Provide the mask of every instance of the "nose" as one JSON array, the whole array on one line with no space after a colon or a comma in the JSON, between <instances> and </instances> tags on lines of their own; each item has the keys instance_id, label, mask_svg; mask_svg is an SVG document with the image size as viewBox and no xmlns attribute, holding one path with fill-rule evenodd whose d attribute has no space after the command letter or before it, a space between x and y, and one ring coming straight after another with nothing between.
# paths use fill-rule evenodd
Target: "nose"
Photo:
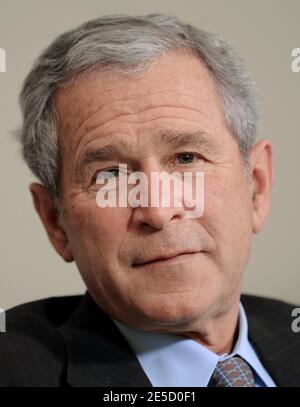
<instances>
[{"instance_id":1,"label":"nose","mask_svg":"<svg viewBox=\"0 0 300 407\"><path fill-rule=\"evenodd\" d=\"M137 227L157 230L161 230L168 224L173 221L177 221L183 219L185 216L185 209L181 202L178 201L178 196L174 196L174 183L171 181L168 188L163 180L159 177L157 169L153 170L144 171L148 181L147 186L147 195L148 199L147 202L132 209L132 223ZM145 192L142 186L139 190Z\"/></svg>"},{"instance_id":2,"label":"nose","mask_svg":"<svg viewBox=\"0 0 300 407\"><path fill-rule=\"evenodd\" d=\"M140 227L149 228L158 230L162 230L166 225L172 221L182 219L184 216L182 208L177 208L169 207L171 208L153 207L138 207L133 210L132 223Z\"/></svg>"}]
</instances>

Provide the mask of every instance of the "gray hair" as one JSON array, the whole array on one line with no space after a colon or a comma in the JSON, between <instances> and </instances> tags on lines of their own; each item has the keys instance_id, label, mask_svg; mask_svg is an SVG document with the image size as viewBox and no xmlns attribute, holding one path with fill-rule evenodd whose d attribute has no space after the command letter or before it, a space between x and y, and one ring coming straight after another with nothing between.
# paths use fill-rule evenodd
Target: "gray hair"
<instances>
[{"instance_id":1,"label":"gray hair","mask_svg":"<svg viewBox=\"0 0 300 407\"><path fill-rule=\"evenodd\" d=\"M147 70L153 62L165 53L181 49L191 50L195 52L211 73L213 79L222 101L226 121L239 146L242 157L248 166L248 153L255 140L257 127L256 86L246 69L242 60L234 48L230 47L221 36L202 30L175 17L161 14L151 14L143 16L110 15L91 20L70 31L62 33L39 57L25 80L20 96L20 102L23 118L23 124L20 132L23 156L32 171L49 191L55 204L59 203L59 160L57 119L53 99L57 89L84 74L100 69L117 71L133 75Z\"/></svg>"}]
</instances>

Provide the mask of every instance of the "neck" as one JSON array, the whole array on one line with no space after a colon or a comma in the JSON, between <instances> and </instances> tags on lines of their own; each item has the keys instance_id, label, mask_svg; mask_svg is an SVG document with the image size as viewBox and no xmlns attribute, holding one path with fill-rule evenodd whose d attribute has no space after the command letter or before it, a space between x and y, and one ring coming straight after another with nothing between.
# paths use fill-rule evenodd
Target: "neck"
<instances>
[{"instance_id":1,"label":"neck","mask_svg":"<svg viewBox=\"0 0 300 407\"><path fill-rule=\"evenodd\" d=\"M204 329L201 329L201 331L192 331L182 332L181 334L185 336L189 337L193 339L213 352L219 355L226 353L231 353L237 340L239 331L239 309L238 306L235 312L225 317L224 315L218 320L214 320L207 324Z\"/></svg>"},{"instance_id":2,"label":"neck","mask_svg":"<svg viewBox=\"0 0 300 407\"><path fill-rule=\"evenodd\" d=\"M226 353L231 353L238 337L239 329L239 306L240 298L238 297L226 310L215 312L211 312L204 317L201 317L201 321L196 321L186 326L177 327L170 330L162 329L158 330L159 332L170 333L186 336L193 339L213 352L219 355Z\"/></svg>"}]
</instances>

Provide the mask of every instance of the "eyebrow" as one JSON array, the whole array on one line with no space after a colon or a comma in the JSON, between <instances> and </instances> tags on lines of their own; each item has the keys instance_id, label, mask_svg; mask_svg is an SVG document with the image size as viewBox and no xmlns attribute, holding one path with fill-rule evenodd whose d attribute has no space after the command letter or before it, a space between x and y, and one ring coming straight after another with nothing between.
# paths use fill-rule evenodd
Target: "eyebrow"
<instances>
[{"instance_id":1,"label":"eyebrow","mask_svg":"<svg viewBox=\"0 0 300 407\"><path fill-rule=\"evenodd\" d=\"M185 146L189 144L200 147L207 151L217 151L218 147L216 143L212 138L207 132L202 130L198 130L194 132L178 132L171 130L166 131L164 130L157 133L155 138L156 140L155 144L166 145L171 145L176 148Z\"/></svg>"},{"instance_id":2,"label":"eyebrow","mask_svg":"<svg viewBox=\"0 0 300 407\"><path fill-rule=\"evenodd\" d=\"M172 130L161 130L153 137L152 142L156 149L159 147L169 145L174 148L178 148L190 145L200 148L205 152L219 153L220 149L216 142L207 132L200 130L193 132L180 132ZM109 144L100 148L87 149L82 158L79 162L76 173L80 177L85 167L92 163L96 162L99 163L126 157L125 150L126 153L133 152L133 145L124 141L118 141L120 142Z\"/></svg>"}]
</instances>

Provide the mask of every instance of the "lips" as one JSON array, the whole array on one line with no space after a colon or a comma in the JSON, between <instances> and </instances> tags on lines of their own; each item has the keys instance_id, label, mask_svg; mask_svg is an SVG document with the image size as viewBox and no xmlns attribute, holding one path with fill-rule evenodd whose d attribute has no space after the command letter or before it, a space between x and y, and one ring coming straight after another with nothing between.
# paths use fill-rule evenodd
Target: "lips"
<instances>
[{"instance_id":1,"label":"lips","mask_svg":"<svg viewBox=\"0 0 300 407\"><path fill-rule=\"evenodd\" d=\"M146 265L152 263L156 262L161 261L169 260L177 257L181 255L185 255L198 253L200 252L192 251L182 251L180 252L173 253L167 254L159 255L149 259L150 260L138 260L133 263L133 267L137 267Z\"/></svg>"}]
</instances>

